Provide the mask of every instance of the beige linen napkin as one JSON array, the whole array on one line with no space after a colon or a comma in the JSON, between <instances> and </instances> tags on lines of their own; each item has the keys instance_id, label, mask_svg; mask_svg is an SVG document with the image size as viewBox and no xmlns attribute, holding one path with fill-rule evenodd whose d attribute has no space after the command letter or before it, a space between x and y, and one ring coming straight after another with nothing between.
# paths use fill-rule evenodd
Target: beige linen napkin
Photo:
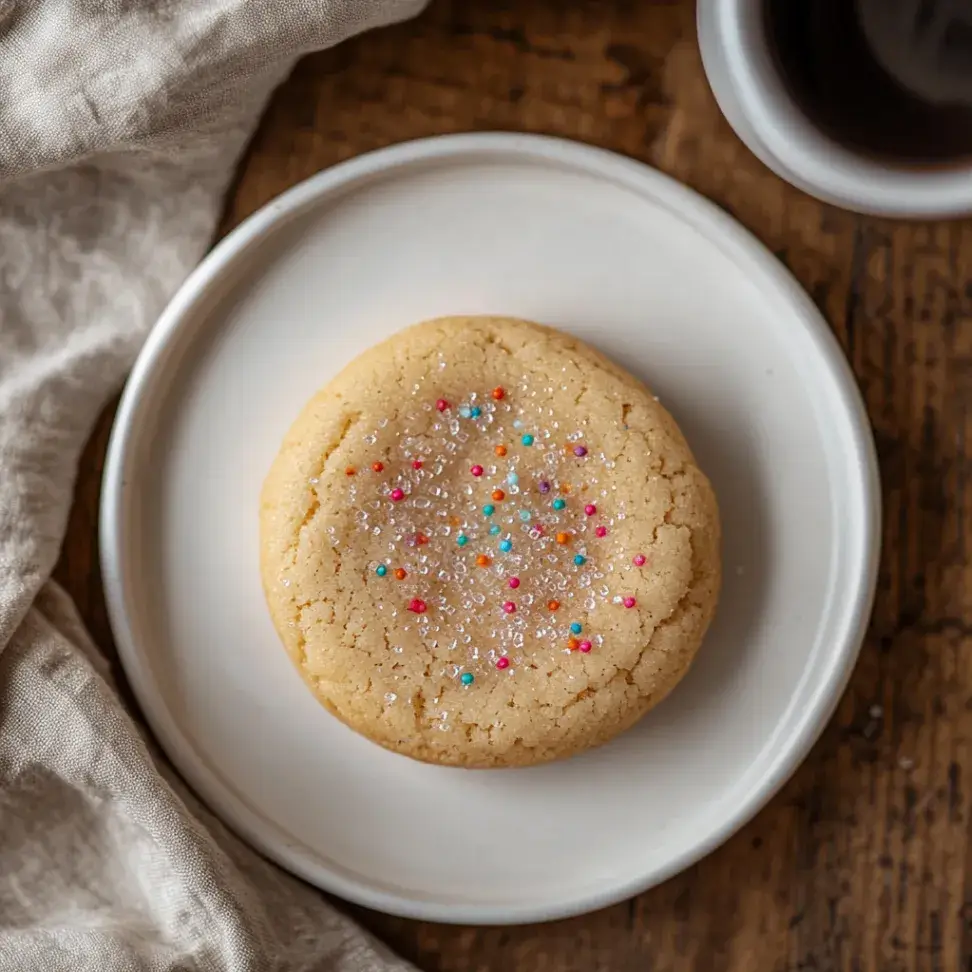
<instances>
[{"instance_id":1,"label":"beige linen napkin","mask_svg":"<svg viewBox=\"0 0 972 972\"><path fill-rule=\"evenodd\" d=\"M326 904L321 895L265 862L224 829L178 782L129 719L70 602L49 580L63 536L79 452L100 408L121 382L140 344L170 295L207 249L234 164L269 92L301 53L416 13L424 0L0 0L0 972L160 970L326 970L330 972L402 972L407 968Z\"/></svg>"}]
</instances>

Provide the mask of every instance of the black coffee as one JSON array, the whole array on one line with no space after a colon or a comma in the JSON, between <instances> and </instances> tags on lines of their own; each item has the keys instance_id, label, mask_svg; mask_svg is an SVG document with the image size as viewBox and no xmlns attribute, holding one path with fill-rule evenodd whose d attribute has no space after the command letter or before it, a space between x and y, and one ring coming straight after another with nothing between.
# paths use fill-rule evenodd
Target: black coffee
<instances>
[{"instance_id":1,"label":"black coffee","mask_svg":"<svg viewBox=\"0 0 972 972\"><path fill-rule=\"evenodd\" d=\"M938 165L966 161L972 156L972 91L948 104L932 102L904 85L879 62L864 30L855 0L764 0L765 27L769 44L791 96L811 122L836 141L858 152L904 165ZM934 25L939 57L957 67L972 66L972 27L960 20L942 25L933 23L935 0L914 0L912 29L917 40Z\"/></svg>"}]
</instances>

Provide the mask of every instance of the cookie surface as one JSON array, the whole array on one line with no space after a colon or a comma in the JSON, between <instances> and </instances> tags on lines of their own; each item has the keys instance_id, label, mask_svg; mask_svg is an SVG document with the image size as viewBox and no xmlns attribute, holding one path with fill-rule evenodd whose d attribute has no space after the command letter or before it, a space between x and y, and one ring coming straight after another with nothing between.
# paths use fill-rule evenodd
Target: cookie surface
<instances>
[{"instance_id":1,"label":"cookie surface","mask_svg":"<svg viewBox=\"0 0 972 972\"><path fill-rule=\"evenodd\" d=\"M714 613L720 581L718 513L714 494L672 418L640 382L574 337L530 322L494 317L437 319L406 330L359 356L311 400L290 429L265 482L261 503L261 570L269 609L286 650L316 697L347 725L389 749L429 762L474 767L526 765L561 758L605 742L627 728L667 695L688 669Z\"/></svg>"}]
</instances>

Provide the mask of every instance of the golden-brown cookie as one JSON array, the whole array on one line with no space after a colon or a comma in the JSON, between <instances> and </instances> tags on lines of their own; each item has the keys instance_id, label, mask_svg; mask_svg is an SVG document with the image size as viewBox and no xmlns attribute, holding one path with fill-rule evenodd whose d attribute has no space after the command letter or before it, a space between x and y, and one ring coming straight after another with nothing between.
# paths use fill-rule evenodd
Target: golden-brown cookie
<instances>
[{"instance_id":1,"label":"golden-brown cookie","mask_svg":"<svg viewBox=\"0 0 972 972\"><path fill-rule=\"evenodd\" d=\"M261 503L261 565L266 597L278 632L301 675L323 704L349 726L387 748L425 761L471 767L520 766L557 759L605 742L634 723L670 691L688 669L714 612L720 580L718 512L714 495L673 419L640 382L574 337L530 322L494 317L438 319L404 330L356 359L310 401L290 430L266 480Z\"/></svg>"}]
</instances>

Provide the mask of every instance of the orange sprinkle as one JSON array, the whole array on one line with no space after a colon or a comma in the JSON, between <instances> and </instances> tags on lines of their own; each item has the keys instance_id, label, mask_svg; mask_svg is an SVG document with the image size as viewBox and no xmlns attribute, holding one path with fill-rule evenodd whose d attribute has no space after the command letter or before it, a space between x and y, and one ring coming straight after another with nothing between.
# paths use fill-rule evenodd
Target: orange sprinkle
<instances>
[{"instance_id":1,"label":"orange sprinkle","mask_svg":"<svg viewBox=\"0 0 972 972\"><path fill-rule=\"evenodd\" d=\"M560 606L559 601L555 600L550 600L547 606L550 611L556 611Z\"/></svg>"},{"instance_id":2,"label":"orange sprinkle","mask_svg":"<svg viewBox=\"0 0 972 972\"><path fill-rule=\"evenodd\" d=\"M450 526L459 526L462 520L457 516L453 515L449 519Z\"/></svg>"},{"instance_id":3,"label":"orange sprinkle","mask_svg":"<svg viewBox=\"0 0 972 972\"><path fill-rule=\"evenodd\" d=\"M556 534L556 539L557 543L563 545L569 543L571 539L571 535L569 533L561 532Z\"/></svg>"},{"instance_id":4,"label":"orange sprinkle","mask_svg":"<svg viewBox=\"0 0 972 972\"><path fill-rule=\"evenodd\" d=\"M494 450L496 455L502 457L506 456L507 452L507 447L504 445L497 445Z\"/></svg>"},{"instance_id":5,"label":"orange sprinkle","mask_svg":"<svg viewBox=\"0 0 972 972\"><path fill-rule=\"evenodd\" d=\"M493 501L502 501L505 497L505 492L500 489L496 489L491 493Z\"/></svg>"},{"instance_id":6,"label":"orange sprinkle","mask_svg":"<svg viewBox=\"0 0 972 972\"><path fill-rule=\"evenodd\" d=\"M560 485L560 492L564 494L569 494L571 491L571 487L569 483L565 483Z\"/></svg>"},{"instance_id":7,"label":"orange sprinkle","mask_svg":"<svg viewBox=\"0 0 972 972\"><path fill-rule=\"evenodd\" d=\"M372 464L372 470L377 473L381 473L384 469L384 465L379 461L377 461Z\"/></svg>"},{"instance_id":8,"label":"orange sprinkle","mask_svg":"<svg viewBox=\"0 0 972 972\"><path fill-rule=\"evenodd\" d=\"M494 400L502 400L505 396L505 390L501 387L497 387L492 390L491 395Z\"/></svg>"},{"instance_id":9,"label":"orange sprinkle","mask_svg":"<svg viewBox=\"0 0 972 972\"><path fill-rule=\"evenodd\" d=\"M356 475L356 470L353 466L348 466L345 471L346 476L350 477Z\"/></svg>"},{"instance_id":10,"label":"orange sprinkle","mask_svg":"<svg viewBox=\"0 0 972 972\"><path fill-rule=\"evenodd\" d=\"M488 567L492 562L491 558L485 554L481 554L476 557L476 562L478 566L483 567Z\"/></svg>"},{"instance_id":11,"label":"orange sprinkle","mask_svg":"<svg viewBox=\"0 0 972 972\"><path fill-rule=\"evenodd\" d=\"M424 533L418 532L415 537L415 540L418 545L424 545L429 543L429 539Z\"/></svg>"},{"instance_id":12,"label":"orange sprinkle","mask_svg":"<svg viewBox=\"0 0 972 972\"><path fill-rule=\"evenodd\" d=\"M579 646L579 642L577 638L572 637L568 639L567 646L571 651L576 650Z\"/></svg>"},{"instance_id":13,"label":"orange sprinkle","mask_svg":"<svg viewBox=\"0 0 972 972\"><path fill-rule=\"evenodd\" d=\"M403 568L397 568L394 572L396 579L400 580L404 580L407 575L407 571Z\"/></svg>"}]
</instances>

